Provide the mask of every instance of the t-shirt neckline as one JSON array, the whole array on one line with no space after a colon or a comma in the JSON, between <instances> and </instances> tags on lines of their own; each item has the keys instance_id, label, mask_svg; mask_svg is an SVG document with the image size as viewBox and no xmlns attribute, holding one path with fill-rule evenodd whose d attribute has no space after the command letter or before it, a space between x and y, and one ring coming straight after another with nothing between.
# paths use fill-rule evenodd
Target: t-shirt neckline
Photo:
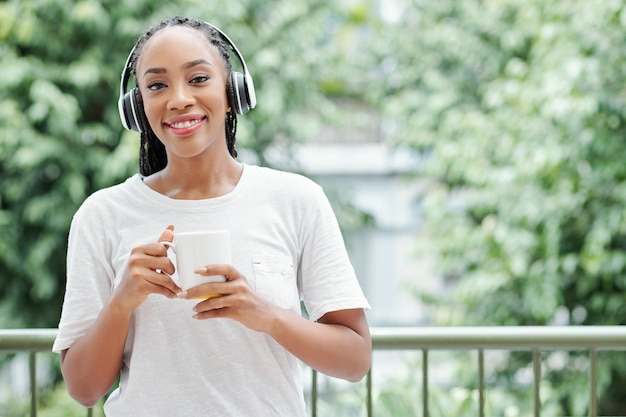
<instances>
[{"instance_id":1,"label":"t-shirt neckline","mask_svg":"<svg viewBox=\"0 0 626 417\"><path fill-rule=\"evenodd\" d=\"M138 173L130 178L131 183L140 195L157 203L174 207L183 208L203 207L212 206L220 206L231 202L239 197L246 189L250 180L250 172L252 167L242 162L242 173L235 187L229 193L216 197L205 199L197 199L192 200L186 199L175 199L164 195L152 189L143 181L145 177Z\"/></svg>"}]
</instances>

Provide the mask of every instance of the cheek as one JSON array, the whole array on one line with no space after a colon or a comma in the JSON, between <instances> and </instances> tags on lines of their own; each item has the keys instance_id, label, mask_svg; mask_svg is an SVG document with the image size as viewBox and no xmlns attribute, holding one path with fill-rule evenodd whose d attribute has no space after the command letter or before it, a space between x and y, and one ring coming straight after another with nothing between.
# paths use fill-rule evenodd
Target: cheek
<instances>
[{"instance_id":1,"label":"cheek","mask_svg":"<svg viewBox=\"0 0 626 417\"><path fill-rule=\"evenodd\" d=\"M154 123L158 120L157 110L158 106L154 100L148 100L143 102L143 109L146 117L150 125L154 129L158 123Z\"/></svg>"}]
</instances>

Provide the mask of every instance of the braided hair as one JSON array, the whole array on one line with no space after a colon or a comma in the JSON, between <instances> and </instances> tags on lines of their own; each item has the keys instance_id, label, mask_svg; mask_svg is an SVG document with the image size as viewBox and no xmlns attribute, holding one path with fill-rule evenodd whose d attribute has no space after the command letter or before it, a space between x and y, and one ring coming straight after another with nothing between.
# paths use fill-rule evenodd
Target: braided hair
<instances>
[{"instance_id":1,"label":"braided hair","mask_svg":"<svg viewBox=\"0 0 626 417\"><path fill-rule=\"evenodd\" d=\"M146 42L154 35L161 30L168 27L180 25L188 27L203 33L212 45L216 47L225 63L228 75L232 70L228 49L219 32L205 22L197 19L176 16L172 18L166 19L151 27L138 39L130 60L130 66L132 74L136 80L137 62L143 52ZM152 130L141 107L141 116L138 121L142 124L139 165L141 175L148 176L161 170L167 165L167 157L165 147ZM234 103L229 103L231 110L227 112L225 123L225 134L228 151L233 158L237 158L237 151L235 147L237 120ZM230 84L230 77L227 77L228 81Z\"/></svg>"}]
</instances>

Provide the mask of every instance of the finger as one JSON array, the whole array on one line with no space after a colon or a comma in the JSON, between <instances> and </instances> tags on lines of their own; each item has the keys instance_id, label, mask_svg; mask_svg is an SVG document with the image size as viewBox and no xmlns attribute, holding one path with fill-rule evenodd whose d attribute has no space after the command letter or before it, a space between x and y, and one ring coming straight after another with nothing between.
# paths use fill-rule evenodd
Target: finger
<instances>
[{"instance_id":1,"label":"finger","mask_svg":"<svg viewBox=\"0 0 626 417\"><path fill-rule=\"evenodd\" d=\"M218 318L230 318L228 309L224 308L216 309L194 313L192 316L193 319L200 320L204 320Z\"/></svg>"},{"instance_id":2,"label":"finger","mask_svg":"<svg viewBox=\"0 0 626 417\"><path fill-rule=\"evenodd\" d=\"M168 248L162 244L156 243L151 243L145 246L145 253L148 255L158 257L166 257ZM174 225L169 225L161 234L157 242L172 242L174 237ZM158 268L170 274L174 274L173 264L171 268Z\"/></svg>"},{"instance_id":3,"label":"finger","mask_svg":"<svg viewBox=\"0 0 626 417\"><path fill-rule=\"evenodd\" d=\"M161 234L157 242L167 241L168 242L172 242L174 237L174 227L173 225L169 225Z\"/></svg>"},{"instance_id":4,"label":"finger","mask_svg":"<svg viewBox=\"0 0 626 417\"><path fill-rule=\"evenodd\" d=\"M193 310L196 315L202 315L207 316L213 311L220 310L224 310L231 306L232 301L232 297L226 294L220 296L208 298L199 302L194 306Z\"/></svg>"},{"instance_id":5,"label":"finger","mask_svg":"<svg viewBox=\"0 0 626 417\"><path fill-rule=\"evenodd\" d=\"M149 243L141 247L145 254L156 257L166 257L167 255L168 247L161 243L153 242L154 243Z\"/></svg>"},{"instance_id":6,"label":"finger","mask_svg":"<svg viewBox=\"0 0 626 417\"><path fill-rule=\"evenodd\" d=\"M171 279L171 275L175 272L176 268L170 259L164 254L162 255L155 255L153 260L151 258L151 264L150 268L157 272L157 273L161 273L167 276Z\"/></svg>"},{"instance_id":7,"label":"finger","mask_svg":"<svg viewBox=\"0 0 626 417\"><path fill-rule=\"evenodd\" d=\"M208 299L218 297L232 293L232 289L226 283L222 282L214 282L210 283L206 283L198 285L188 289L185 291L180 293L179 297L187 299Z\"/></svg>"},{"instance_id":8,"label":"finger","mask_svg":"<svg viewBox=\"0 0 626 417\"><path fill-rule=\"evenodd\" d=\"M226 264L212 264L195 270L194 273L204 276L210 276L215 277L214 281L198 285L187 290L179 294L179 298L194 299L211 298L231 293L235 290L230 286L225 286L225 282L233 281L242 275L230 265Z\"/></svg>"},{"instance_id":9,"label":"finger","mask_svg":"<svg viewBox=\"0 0 626 417\"><path fill-rule=\"evenodd\" d=\"M149 290L151 294L159 294L171 299L176 298L177 298L178 294L176 291L166 287L153 282L149 282L151 288Z\"/></svg>"},{"instance_id":10,"label":"finger","mask_svg":"<svg viewBox=\"0 0 626 417\"><path fill-rule=\"evenodd\" d=\"M212 264L196 269L193 273L198 274L204 276L218 276L220 275L225 277L227 281L231 281L239 277L240 273L231 265L225 264Z\"/></svg>"},{"instance_id":11,"label":"finger","mask_svg":"<svg viewBox=\"0 0 626 417\"><path fill-rule=\"evenodd\" d=\"M169 297L177 296L181 291L180 287L174 282L168 274L163 271L158 270L151 274L146 279L149 283L161 289L158 292L168 296Z\"/></svg>"}]
</instances>

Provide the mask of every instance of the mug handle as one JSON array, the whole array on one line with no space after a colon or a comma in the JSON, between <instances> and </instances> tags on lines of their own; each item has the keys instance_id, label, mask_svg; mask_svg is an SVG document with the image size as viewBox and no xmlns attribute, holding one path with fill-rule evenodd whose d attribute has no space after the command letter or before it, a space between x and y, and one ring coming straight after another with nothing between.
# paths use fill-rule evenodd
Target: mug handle
<instances>
[{"instance_id":1,"label":"mug handle","mask_svg":"<svg viewBox=\"0 0 626 417\"><path fill-rule=\"evenodd\" d=\"M168 247L169 248L171 247L174 251L176 250L176 246L173 242L165 241L161 241L157 243L159 243L163 245Z\"/></svg>"}]
</instances>

